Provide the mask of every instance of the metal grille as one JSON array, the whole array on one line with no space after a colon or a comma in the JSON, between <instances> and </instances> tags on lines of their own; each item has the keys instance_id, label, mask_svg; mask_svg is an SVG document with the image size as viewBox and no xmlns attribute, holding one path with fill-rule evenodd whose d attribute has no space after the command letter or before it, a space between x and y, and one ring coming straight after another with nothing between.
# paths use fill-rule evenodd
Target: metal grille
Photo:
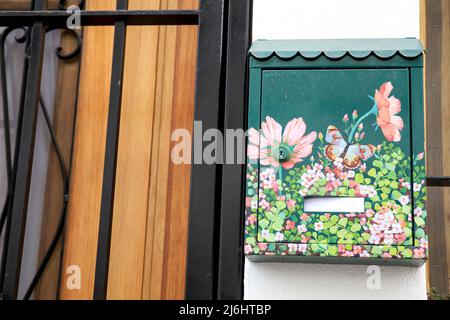
<instances>
[{"instance_id":1,"label":"metal grille","mask_svg":"<svg viewBox=\"0 0 450 320\"><path fill-rule=\"evenodd\" d=\"M203 122L203 130L214 128L243 128L245 120L246 78L246 54L250 41L252 0L201 0L200 10L128 10L128 0L117 0L117 11L80 11L81 26L115 26L112 71L104 169L94 293L94 299L106 299L107 289L114 201L125 50L127 25L199 25L199 37L196 93L195 120ZM0 11L0 26L8 27L2 37L2 44L12 29L24 29L24 38L18 40L26 42L27 53L15 151L13 156L9 136L5 139L9 190L0 225L6 236L0 276L0 287L6 300L17 300L22 257L35 143L37 118L39 106L43 112L60 164L64 185L64 205L57 233L25 297L30 298L63 232L67 206L70 200L68 187L70 176L66 168L71 159L64 159L60 151L45 104L40 95L45 32L59 28L64 29L71 14L63 10L47 11L46 0L34 0L30 11ZM186 298L191 299L238 299L242 297L242 244L241 237L244 166L192 165L191 192ZM67 55L60 54L61 58L73 58L80 52L77 50ZM9 117L6 103L4 110L5 121ZM66 1L59 1L60 8L64 10ZM221 190L233 190L222 194ZM2 67L2 77L6 71ZM1 52L4 58L4 45Z\"/></svg>"}]
</instances>

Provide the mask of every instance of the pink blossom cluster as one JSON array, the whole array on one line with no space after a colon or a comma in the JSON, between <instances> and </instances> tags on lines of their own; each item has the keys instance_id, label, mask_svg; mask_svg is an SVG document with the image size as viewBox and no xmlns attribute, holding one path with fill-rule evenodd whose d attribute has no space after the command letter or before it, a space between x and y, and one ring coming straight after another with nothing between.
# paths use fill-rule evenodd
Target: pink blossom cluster
<instances>
[{"instance_id":1,"label":"pink blossom cluster","mask_svg":"<svg viewBox=\"0 0 450 320\"><path fill-rule=\"evenodd\" d=\"M398 221L396 218L392 208L387 207L385 208L381 208L374 216L369 227L370 234L369 243L377 245L382 244L387 245L391 245L395 243L400 244L406 240L406 236L403 230L406 224L404 221Z\"/></svg>"}]
</instances>

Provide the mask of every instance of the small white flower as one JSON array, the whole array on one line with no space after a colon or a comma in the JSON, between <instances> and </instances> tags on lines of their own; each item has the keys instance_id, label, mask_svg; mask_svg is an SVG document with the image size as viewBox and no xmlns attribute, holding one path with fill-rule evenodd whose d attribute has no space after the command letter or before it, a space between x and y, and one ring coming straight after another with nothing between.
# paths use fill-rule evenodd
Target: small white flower
<instances>
[{"instance_id":1,"label":"small white flower","mask_svg":"<svg viewBox=\"0 0 450 320\"><path fill-rule=\"evenodd\" d=\"M423 248L427 249L428 247L428 241L426 239L422 238L421 240L420 238L420 247Z\"/></svg>"},{"instance_id":2,"label":"small white flower","mask_svg":"<svg viewBox=\"0 0 450 320\"><path fill-rule=\"evenodd\" d=\"M328 174L327 172L326 179L328 182L332 182L336 180L335 177L335 175L331 172L329 172Z\"/></svg>"},{"instance_id":3,"label":"small white flower","mask_svg":"<svg viewBox=\"0 0 450 320\"><path fill-rule=\"evenodd\" d=\"M298 247L298 251L302 253L306 253L308 249L308 246L305 244L299 244Z\"/></svg>"},{"instance_id":4,"label":"small white flower","mask_svg":"<svg viewBox=\"0 0 450 320\"><path fill-rule=\"evenodd\" d=\"M303 233L307 232L307 229L305 225L302 224L297 226L298 233Z\"/></svg>"},{"instance_id":5,"label":"small white flower","mask_svg":"<svg viewBox=\"0 0 450 320\"><path fill-rule=\"evenodd\" d=\"M280 242L284 240L284 235L282 233L278 232L277 232L275 236L275 240L278 242Z\"/></svg>"},{"instance_id":6,"label":"small white flower","mask_svg":"<svg viewBox=\"0 0 450 320\"><path fill-rule=\"evenodd\" d=\"M353 178L355 177L355 171L351 170L350 170L346 173L348 174L348 178L352 179Z\"/></svg>"},{"instance_id":7,"label":"small white flower","mask_svg":"<svg viewBox=\"0 0 450 320\"><path fill-rule=\"evenodd\" d=\"M315 231L322 231L324 228L323 222L317 222L313 225L315 226Z\"/></svg>"},{"instance_id":8,"label":"small white flower","mask_svg":"<svg viewBox=\"0 0 450 320\"><path fill-rule=\"evenodd\" d=\"M422 208L418 207L414 210L414 215L418 217L419 217L421 216L423 212Z\"/></svg>"},{"instance_id":9,"label":"small white flower","mask_svg":"<svg viewBox=\"0 0 450 320\"><path fill-rule=\"evenodd\" d=\"M422 185L420 184L414 183L413 188L414 192L420 192L422 188Z\"/></svg>"},{"instance_id":10,"label":"small white flower","mask_svg":"<svg viewBox=\"0 0 450 320\"><path fill-rule=\"evenodd\" d=\"M261 235L263 239L267 239L269 237L270 233L268 230L263 230L261 233Z\"/></svg>"},{"instance_id":11,"label":"small white flower","mask_svg":"<svg viewBox=\"0 0 450 320\"><path fill-rule=\"evenodd\" d=\"M301 189L299 192L299 194L303 197L305 197L307 194L307 189Z\"/></svg>"},{"instance_id":12,"label":"small white flower","mask_svg":"<svg viewBox=\"0 0 450 320\"><path fill-rule=\"evenodd\" d=\"M410 198L407 196L402 196L399 200L399 201L402 205L406 205L410 203Z\"/></svg>"}]
</instances>

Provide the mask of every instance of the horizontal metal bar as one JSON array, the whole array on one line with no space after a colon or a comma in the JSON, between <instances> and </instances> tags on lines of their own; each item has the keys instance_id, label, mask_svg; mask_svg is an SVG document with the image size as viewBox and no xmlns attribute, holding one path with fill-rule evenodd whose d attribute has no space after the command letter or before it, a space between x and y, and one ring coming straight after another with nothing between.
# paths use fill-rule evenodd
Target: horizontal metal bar
<instances>
[{"instance_id":1,"label":"horizontal metal bar","mask_svg":"<svg viewBox=\"0 0 450 320\"><path fill-rule=\"evenodd\" d=\"M432 187L450 187L450 177L446 176L448 177L427 177L427 186Z\"/></svg>"},{"instance_id":2,"label":"horizontal metal bar","mask_svg":"<svg viewBox=\"0 0 450 320\"><path fill-rule=\"evenodd\" d=\"M118 20L124 20L127 25L198 25L200 12L196 10L124 10L102 11L88 11L83 10L79 11L81 26L114 26ZM30 26L36 22L42 22L53 27L66 27L68 19L72 16L72 13L64 11L6 11L0 12L0 26Z\"/></svg>"}]
</instances>

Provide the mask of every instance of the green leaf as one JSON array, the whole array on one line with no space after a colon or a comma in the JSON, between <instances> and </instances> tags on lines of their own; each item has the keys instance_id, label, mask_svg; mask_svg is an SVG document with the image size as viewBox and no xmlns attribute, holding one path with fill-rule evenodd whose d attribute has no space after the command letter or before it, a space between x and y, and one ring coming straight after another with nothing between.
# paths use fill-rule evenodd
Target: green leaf
<instances>
[{"instance_id":1,"label":"green leaf","mask_svg":"<svg viewBox=\"0 0 450 320\"><path fill-rule=\"evenodd\" d=\"M364 181L366 185L370 185L371 183L371 179L369 178L365 178Z\"/></svg>"},{"instance_id":2,"label":"green leaf","mask_svg":"<svg viewBox=\"0 0 450 320\"><path fill-rule=\"evenodd\" d=\"M398 190L394 190L392 193L392 197L394 200L398 200L403 196Z\"/></svg>"},{"instance_id":3,"label":"green leaf","mask_svg":"<svg viewBox=\"0 0 450 320\"><path fill-rule=\"evenodd\" d=\"M377 255L382 255L383 251L382 253L382 248L378 246L374 246L372 249L372 254Z\"/></svg>"},{"instance_id":4,"label":"green leaf","mask_svg":"<svg viewBox=\"0 0 450 320\"><path fill-rule=\"evenodd\" d=\"M280 211L284 210L287 206L285 202L283 201L277 201L276 204L276 206L278 209Z\"/></svg>"},{"instance_id":5,"label":"green leaf","mask_svg":"<svg viewBox=\"0 0 450 320\"><path fill-rule=\"evenodd\" d=\"M398 189L399 185L398 182L394 181L392 181L390 185L391 188L394 189Z\"/></svg>"},{"instance_id":6,"label":"green leaf","mask_svg":"<svg viewBox=\"0 0 450 320\"><path fill-rule=\"evenodd\" d=\"M390 163L386 163L385 165L386 169L388 169L390 171L395 171L396 168L395 165L394 165Z\"/></svg>"},{"instance_id":7,"label":"green leaf","mask_svg":"<svg viewBox=\"0 0 450 320\"><path fill-rule=\"evenodd\" d=\"M375 168L373 168L369 170L368 173L369 176L375 178L377 177L377 172Z\"/></svg>"},{"instance_id":8,"label":"green leaf","mask_svg":"<svg viewBox=\"0 0 450 320\"><path fill-rule=\"evenodd\" d=\"M370 234L368 233L364 233L363 232L362 237L365 243L366 242L370 239Z\"/></svg>"},{"instance_id":9,"label":"green leaf","mask_svg":"<svg viewBox=\"0 0 450 320\"><path fill-rule=\"evenodd\" d=\"M274 223L271 228L272 229L276 231L281 231L283 227L282 224Z\"/></svg>"},{"instance_id":10,"label":"green leaf","mask_svg":"<svg viewBox=\"0 0 450 320\"><path fill-rule=\"evenodd\" d=\"M411 206L407 205L403 205L405 206L402 206L402 211L405 215L409 215L411 212Z\"/></svg>"},{"instance_id":11,"label":"green leaf","mask_svg":"<svg viewBox=\"0 0 450 320\"><path fill-rule=\"evenodd\" d=\"M348 218L341 218L338 223L339 225L345 228L346 227L348 222Z\"/></svg>"},{"instance_id":12,"label":"green leaf","mask_svg":"<svg viewBox=\"0 0 450 320\"><path fill-rule=\"evenodd\" d=\"M361 225L357 223L355 223L351 226L350 230L353 232L357 232L361 230Z\"/></svg>"},{"instance_id":13,"label":"green leaf","mask_svg":"<svg viewBox=\"0 0 450 320\"><path fill-rule=\"evenodd\" d=\"M342 229L337 232L337 236L342 239L343 238L344 238L347 233L347 230L343 229Z\"/></svg>"},{"instance_id":14,"label":"green leaf","mask_svg":"<svg viewBox=\"0 0 450 320\"><path fill-rule=\"evenodd\" d=\"M407 258L411 258L413 253L412 254L412 250L410 249L405 249L404 253L403 254L404 257Z\"/></svg>"},{"instance_id":15,"label":"green leaf","mask_svg":"<svg viewBox=\"0 0 450 320\"><path fill-rule=\"evenodd\" d=\"M337 256L338 252L338 248L335 246L329 246L327 252L328 250L329 255L333 256Z\"/></svg>"},{"instance_id":16,"label":"green leaf","mask_svg":"<svg viewBox=\"0 0 450 320\"><path fill-rule=\"evenodd\" d=\"M339 216L337 215L332 215L330 218L330 222L333 226L334 225L339 221Z\"/></svg>"},{"instance_id":17,"label":"green leaf","mask_svg":"<svg viewBox=\"0 0 450 320\"><path fill-rule=\"evenodd\" d=\"M425 220L423 218L419 217L415 217L414 220L417 226L420 227L424 226L425 224Z\"/></svg>"},{"instance_id":18,"label":"green leaf","mask_svg":"<svg viewBox=\"0 0 450 320\"><path fill-rule=\"evenodd\" d=\"M360 184L364 183L364 176L362 175L363 174L357 173L355 177L355 182L359 183Z\"/></svg>"},{"instance_id":19,"label":"green leaf","mask_svg":"<svg viewBox=\"0 0 450 320\"><path fill-rule=\"evenodd\" d=\"M329 230L331 234L336 234L338 231L338 227L336 226L332 226Z\"/></svg>"},{"instance_id":20,"label":"green leaf","mask_svg":"<svg viewBox=\"0 0 450 320\"><path fill-rule=\"evenodd\" d=\"M263 220L258 221L259 226L261 229L265 229L269 226L270 222L266 219L261 219Z\"/></svg>"},{"instance_id":21,"label":"green leaf","mask_svg":"<svg viewBox=\"0 0 450 320\"><path fill-rule=\"evenodd\" d=\"M425 238L425 231L421 228L417 228L416 232L415 233L415 237L418 238Z\"/></svg>"},{"instance_id":22,"label":"green leaf","mask_svg":"<svg viewBox=\"0 0 450 320\"><path fill-rule=\"evenodd\" d=\"M274 214L270 212L266 212L265 214L268 220L269 219L271 221L273 221L275 219L275 215Z\"/></svg>"},{"instance_id":23,"label":"green leaf","mask_svg":"<svg viewBox=\"0 0 450 320\"><path fill-rule=\"evenodd\" d=\"M380 160L376 160L373 162L373 166L381 169L383 166L383 162L379 161Z\"/></svg>"}]
</instances>

